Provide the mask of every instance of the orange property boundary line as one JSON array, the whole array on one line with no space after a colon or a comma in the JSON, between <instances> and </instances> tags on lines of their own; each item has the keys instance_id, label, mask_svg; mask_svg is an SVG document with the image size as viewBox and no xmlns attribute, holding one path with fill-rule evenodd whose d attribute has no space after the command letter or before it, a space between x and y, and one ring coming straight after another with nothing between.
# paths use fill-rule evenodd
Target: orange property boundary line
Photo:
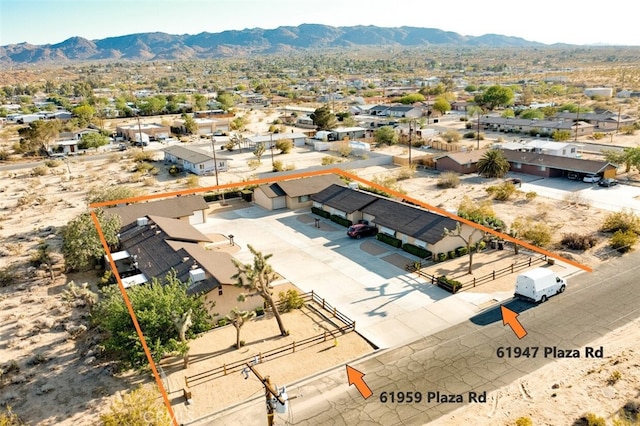
<instances>
[{"instance_id":1,"label":"orange property boundary line","mask_svg":"<svg viewBox=\"0 0 640 426\"><path fill-rule=\"evenodd\" d=\"M530 244L503 233L491 229L448 212L444 210L362 178L356 175L337 168L303 172L228 184L183 190L165 193L141 196L117 200L89 204L89 208L97 208L119 204L126 204L188 194L188 195L215 190L233 188L270 183L281 181L322 175L335 174L351 180L360 182L367 186L386 192L398 198L420 206L428 210L450 218L482 231L549 257L571 265L588 272L592 272L592 268ZM145 352L154 376L174 425L179 426L176 419L167 394L152 357L132 306L118 272L97 217L94 212L90 212L97 231L124 300Z\"/></svg>"}]
</instances>

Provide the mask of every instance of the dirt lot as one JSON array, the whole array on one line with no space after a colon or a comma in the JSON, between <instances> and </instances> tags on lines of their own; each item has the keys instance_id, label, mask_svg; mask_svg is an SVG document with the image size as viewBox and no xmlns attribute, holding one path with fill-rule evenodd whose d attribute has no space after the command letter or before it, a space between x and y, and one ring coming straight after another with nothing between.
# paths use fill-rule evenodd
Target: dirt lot
<instances>
[{"instance_id":1,"label":"dirt lot","mask_svg":"<svg viewBox=\"0 0 640 426\"><path fill-rule=\"evenodd\" d=\"M66 425L93 423L114 397L140 383L149 383L149 377L132 374L114 375L112 365L100 358L96 342L86 328L88 324L88 302L81 296L65 293L69 282L94 284L97 273L62 275L60 227L86 209L86 193L90 187L108 185L129 185L149 194L187 188L186 177L171 178L162 164L157 163L158 175L133 173L134 163L117 152L105 159L85 162L75 159L36 171L32 168L0 171L0 268L18 278L15 282L0 288L0 358L3 370L0 385L0 406L9 405L29 424ZM494 203L495 212L509 224L519 215L546 222L557 235L573 231L581 233L595 232L606 213L591 206L580 206L570 200L560 203L538 197L528 202L521 195L514 202ZM566 386L571 386L571 377L594 390L601 385L608 366L585 366L583 372L564 370L542 370L538 379L529 378L527 387L534 398L523 398L515 388L504 389L496 407L508 407L521 401L521 410L541 410L547 399L548 377L566 377ZM421 170L414 179L400 180L399 185L415 197L442 208L455 209L465 194L479 201L485 198L488 182L465 180L458 188L443 190L435 188L437 176ZM278 366L278 373L267 371L283 383L301 377L330 366L320 362L338 363L362 353L360 348L353 353L342 353L344 347L356 348L351 336L342 336L336 348L330 343L304 352L305 362L285 362L286 366ZM43 269L30 266L30 261L43 244L47 245L57 272L53 281ZM562 254L596 268L607 243L602 239L598 246L586 253L561 252ZM638 335L630 332L616 334L620 347L620 363L625 357L637 360L637 353L631 352L637 344ZM398 173L398 169L388 167L355 171L361 176L370 179ZM588 407L599 395L586 392L575 394L571 403ZM238 397L244 398L262 390L253 382L254 387L238 389ZM202 402L198 386L194 386L197 410L215 408ZM226 336L219 338L223 348L231 345L233 338ZM288 162L295 163L307 153L286 156ZM243 331L244 340L254 341L248 325ZM488 424L506 421L504 417L492 417ZM588 368L598 368L599 374L586 374ZM389 149L402 155L403 147ZM226 402L214 401L215 407L223 406ZM340 353L340 360L326 355ZM311 322L308 329L314 332L316 324ZM200 184L211 184L209 177ZM517 410L509 409L509 416ZM637 387L637 381L628 384ZM3 140L5 146L12 141Z\"/></svg>"}]
</instances>

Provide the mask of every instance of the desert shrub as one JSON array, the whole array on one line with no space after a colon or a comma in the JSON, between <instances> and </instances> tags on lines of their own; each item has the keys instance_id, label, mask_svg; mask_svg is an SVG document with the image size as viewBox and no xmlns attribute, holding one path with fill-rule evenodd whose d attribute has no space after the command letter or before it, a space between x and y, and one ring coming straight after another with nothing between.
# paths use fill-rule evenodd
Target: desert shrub
<instances>
[{"instance_id":1,"label":"desert shrub","mask_svg":"<svg viewBox=\"0 0 640 426\"><path fill-rule=\"evenodd\" d=\"M279 139L281 140L276 141L275 146L276 149L280 150L281 155L282 154L286 154L290 152L293 147L293 143L291 139Z\"/></svg>"},{"instance_id":2,"label":"desert shrub","mask_svg":"<svg viewBox=\"0 0 640 426\"><path fill-rule=\"evenodd\" d=\"M610 242L611 246L619 252L624 253L630 251L637 242L639 236L634 232L629 230L627 231L617 230L612 236Z\"/></svg>"},{"instance_id":3,"label":"desert shrub","mask_svg":"<svg viewBox=\"0 0 640 426\"><path fill-rule=\"evenodd\" d=\"M94 187L89 190L86 199L89 204L108 201L121 200L137 196L140 193L137 189L125 186L115 185L111 186Z\"/></svg>"},{"instance_id":4,"label":"desert shrub","mask_svg":"<svg viewBox=\"0 0 640 426\"><path fill-rule=\"evenodd\" d=\"M617 383L622 377L620 371L616 370L614 370L611 374L607 380L607 384L609 385L613 385Z\"/></svg>"},{"instance_id":5,"label":"desert shrub","mask_svg":"<svg viewBox=\"0 0 640 426\"><path fill-rule=\"evenodd\" d=\"M0 414L0 426L20 426L25 424L19 417L18 415L13 412L11 407L7 406L5 411Z\"/></svg>"},{"instance_id":6,"label":"desert shrub","mask_svg":"<svg viewBox=\"0 0 640 426\"><path fill-rule=\"evenodd\" d=\"M561 241L562 245L570 249L577 250L586 250L592 247L594 247L597 242L597 238L592 235L580 235L576 233L571 233L567 234L564 234Z\"/></svg>"},{"instance_id":7,"label":"desert shrub","mask_svg":"<svg viewBox=\"0 0 640 426\"><path fill-rule=\"evenodd\" d=\"M448 143L460 142L461 136L459 132L455 130L449 130L442 133L442 138Z\"/></svg>"},{"instance_id":8,"label":"desert shrub","mask_svg":"<svg viewBox=\"0 0 640 426\"><path fill-rule=\"evenodd\" d=\"M273 163L272 167L272 171L274 172L278 172L286 170L285 169L284 164L279 160L275 160Z\"/></svg>"},{"instance_id":9,"label":"desert shrub","mask_svg":"<svg viewBox=\"0 0 640 426\"><path fill-rule=\"evenodd\" d=\"M347 157L351 154L352 150L352 148L349 142L347 141L342 141L337 144L337 151L340 155L342 157Z\"/></svg>"},{"instance_id":10,"label":"desert shrub","mask_svg":"<svg viewBox=\"0 0 640 426\"><path fill-rule=\"evenodd\" d=\"M437 257L438 261L442 262L446 260L447 260L447 254L445 253L438 253Z\"/></svg>"},{"instance_id":11,"label":"desert shrub","mask_svg":"<svg viewBox=\"0 0 640 426\"><path fill-rule=\"evenodd\" d=\"M254 159L247 161L247 164L250 169L253 170L257 169L260 165L261 164L260 160Z\"/></svg>"},{"instance_id":12,"label":"desert shrub","mask_svg":"<svg viewBox=\"0 0 640 426\"><path fill-rule=\"evenodd\" d=\"M153 161L154 157L153 158L153 153L148 151L137 150L135 151L134 151L132 155L132 159L136 162L148 162Z\"/></svg>"},{"instance_id":13,"label":"desert shrub","mask_svg":"<svg viewBox=\"0 0 640 426\"><path fill-rule=\"evenodd\" d=\"M313 213L320 216L325 218L329 218L330 217L330 213L319 208L314 206L312 206L311 209L312 213Z\"/></svg>"},{"instance_id":14,"label":"desert shrub","mask_svg":"<svg viewBox=\"0 0 640 426\"><path fill-rule=\"evenodd\" d=\"M532 420L528 417L521 417L517 419L515 423L516 426L533 426L533 424Z\"/></svg>"},{"instance_id":15,"label":"desert shrub","mask_svg":"<svg viewBox=\"0 0 640 426\"><path fill-rule=\"evenodd\" d=\"M196 175L190 174L185 180L185 185L189 188L197 188L199 185L199 177Z\"/></svg>"},{"instance_id":16,"label":"desert shrub","mask_svg":"<svg viewBox=\"0 0 640 426\"><path fill-rule=\"evenodd\" d=\"M486 190L488 194L492 196L496 200L501 201L505 201L512 197L516 192L516 188L514 184L510 182L504 182L500 184L488 187Z\"/></svg>"},{"instance_id":17,"label":"desert shrub","mask_svg":"<svg viewBox=\"0 0 640 426\"><path fill-rule=\"evenodd\" d=\"M339 161L336 157L330 156L324 156L321 160L321 164L324 165L330 165L339 162Z\"/></svg>"},{"instance_id":18,"label":"desert shrub","mask_svg":"<svg viewBox=\"0 0 640 426\"><path fill-rule=\"evenodd\" d=\"M453 250L447 253L449 259L455 259L457 257L456 252L457 251Z\"/></svg>"},{"instance_id":19,"label":"desert shrub","mask_svg":"<svg viewBox=\"0 0 640 426\"><path fill-rule=\"evenodd\" d=\"M534 245L541 247L545 247L551 242L552 234L550 229L546 222L534 221L529 218L517 217L512 226L513 230L520 236L520 238Z\"/></svg>"},{"instance_id":20,"label":"desert shrub","mask_svg":"<svg viewBox=\"0 0 640 426\"><path fill-rule=\"evenodd\" d=\"M474 139L476 135L476 133L472 131L468 132L465 132L463 136L463 138L468 139Z\"/></svg>"},{"instance_id":21,"label":"desert shrub","mask_svg":"<svg viewBox=\"0 0 640 426\"><path fill-rule=\"evenodd\" d=\"M255 308L255 312L257 317L263 316L265 314L265 310L264 307L260 306Z\"/></svg>"},{"instance_id":22,"label":"desert shrub","mask_svg":"<svg viewBox=\"0 0 640 426\"><path fill-rule=\"evenodd\" d=\"M0 269L0 287L8 286L14 284L18 279L18 274L16 265L10 264Z\"/></svg>"},{"instance_id":23,"label":"desert shrub","mask_svg":"<svg viewBox=\"0 0 640 426\"><path fill-rule=\"evenodd\" d=\"M3 149L0 149L0 161L4 161L8 160L10 155L9 152Z\"/></svg>"},{"instance_id":24,"label":"desert shrub","mask_svg":"<svg viewBox=\"0 0 640 426\"><path fill-rule=\"evenodd\" d=\"M456 251L456 255L459 257L463 256L467 254L468 254L468 250L466 246L461 246L463 247L459 247L454 251Z\"/></svg>"},{"instance_id":25,"label":"desert shrub","mask_svg":"<svg viewBox=\"0 0 640 426\"><path fill-rule=\"evenodd\" d=\"M278 295L279 303L278 310L282 313L289 312L295 309L301 309L304 305L304 299L300 295L298 291L292 289L288 289L286 293L281 291Z\"/></svg>"},{"instance_id":26,"label":"desert shrub","mask_svg":"<svg viewBox=\"0 0 640 426\"><path fill-rule=\"evenodd\" d=\"M537 197L537 193L534 191L530 191L525 194L525 198L527 201L531 201Z\"/></svg>"},{"instance_id":27,"label":"desert shrub","mask_svg":"<svg viewBox=\"0 0 640 426\"><path fill-rule=\"evenodd\" d=\"M598 416L592 413L587 413L579 419L580 423L576 422L576 424L582 424L588 426L606 426L606 422L604 418Z\"/></svg>"},{"instance_id":28,"label":"desert shrub","mask_svg":"<svg viewBox=\"0 0 640 426\"><path fill-rule=\"evenodd\" d=\"M460 178L458 174L449 170L448 172L442 173L439 177L437 183L437 187L442 188L455 188L459 186L460 182Z\"/></svg>"},{"instance_id":29,"label":"desert shrub","mask_svg":"<svg viewBox=\"0 0 640 426\"><path fill-rule=\"evenodd\" d=\"M599 140L604 138L604 134L600 132L594 132L592 135L592 136L594 140Z\"/></svg>"},{"instance_id":30,"label":"desert shrub","mask_svg":"<svg viewBox=\"0 0 640 426\"><path fill-rule=\"evenodd\" d=\"M627 210L617 212L613 212L608 215L603 222L600 228L601 231L606 232L627 231L631 231L637 234L640 234L640 218L632 212Z\"/></svg>"},{"instance_id":31,"label":"desert shrub","mask_svg":"<svg viewBox=\"0 0 640 426\"><path fill-rule=\"evenodd\" d=\"M48 167L44 166L38 166L34 168L33 168L31 172L31 176L43 176L49 174Z\"/></svg>"},{"instance_id":32,"label":"desert shrub","mask_svg":"<svg viewBox=\"0 0 640 426\"><path fill-rule=\"evenodd\" d=\"M44 164L45 164L46 167L53 168L60 166L62 163L61 161L53 159L48 159L50 160L46 160Z\"/></svg>"},{"instance_id":33,"label":"desert shrub","mask_svg":"<svg viewBox=\"0 0 640 426\"><path fill-rule=\"evenodd\" d=\"M159 401L158 394L151 389L140 387L128 393L121 398L116 398L112 404L108 412L99 416L103 426L136 425L168 425L172 424L171 420L165 407Z\"/></svg>"},{"instance_id":34,"label":"desert shrub","mask_svg":"<svg viewBox=\"0 0 640 426\"><path fill-rule=\"evenodd\" d=\"M230 322L225 318L220 318L217 322L217 326L219 327L223 327L227 325Z\"/></svg>"},{"instance_id":35,"label":"desert shrub","mask_svg":"<svg viewBox=\"0 0 640 426\"><path fill-rule=\"evenodd\" d=\"M640 421L640 402L632 400L628 400L624 405L621 410L620 417L627 421L631 424L637 424L638 421Z\"/></svg>"},{"instance_id":36,"label":"desert shrub","mask_svg":"<svg viewBox=\"0 0 640 426\"><path fill-rule=\"evenodd\" d=\"M413 177L416 171L416 167L415 164L410 166L409 165L405 166L402 167L398 172L396 176L397 180L402 180L409 179Z\"/></svg>"}]
</instances>

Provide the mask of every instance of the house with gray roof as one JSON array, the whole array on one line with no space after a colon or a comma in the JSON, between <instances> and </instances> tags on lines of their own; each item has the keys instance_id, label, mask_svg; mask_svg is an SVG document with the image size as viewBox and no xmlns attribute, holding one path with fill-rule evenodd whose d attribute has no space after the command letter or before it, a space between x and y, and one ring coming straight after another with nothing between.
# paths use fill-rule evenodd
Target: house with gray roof
<instances>
[{"instance_id":1,"label":"house with gray roof","mask_svg":"<svg viewBox=\"0 0 640 426\"><path fill-rule=\"evenodd\" d=\"M385 234L401 240L403 244L406 243L421 247L433 253L445 253L465 245L464 241L456 236L445 235L446 230L455 230L458 222L451 218L418 207L382 197L366 192L336 185L332 185L312 197L315 207L350 220L354 223L363 220L377 227L379 233ZM479 241L483 237L479 230L463 223L461 229L461 234L464 239L468 239L474 233L475 241Z\"/></svg>"},{"instance_id":2,"label":"house with gray roof","mask_svg":"<svg viewBox=\"0 0 640 426\"><path fill-rule=\"evenodd\" d=\"M260 296L250 297L244 302L238 302L237 297L244 291L236 286L233 276L237 272L231 255L214 244L211 239L194 228L187 221L152 215L147 215L122 227L119 234L119 251L111 254L125 288L150 283L155 278L161 281L170 273L174 273L179 280L188 284L187 294L205 296L205 304L212 316L224 315L237 306L241 309L253 309L263 304Z\"/></svg>"},{"instance_id":3,"label":"house with gray roof","mask_svg":"<svg viewBox=\"0 0 640 426\"><path fill-rule=\"evenodd\" d=\"M173 145L161 150L164 154L164 161L171 164L175 164L179 166L184 170L199 175L210 175L218 171L227 171L229 158L220 156L216 156L215 161L213 155L201 149L193 147L189 147L178 145Z\"/></svg>"}]
</instances>

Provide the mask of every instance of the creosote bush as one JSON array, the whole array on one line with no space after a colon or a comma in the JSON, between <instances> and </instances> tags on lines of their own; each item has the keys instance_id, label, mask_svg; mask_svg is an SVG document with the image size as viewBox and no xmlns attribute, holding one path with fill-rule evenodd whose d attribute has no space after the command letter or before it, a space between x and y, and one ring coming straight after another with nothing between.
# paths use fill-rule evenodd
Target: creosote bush
<instances>
[{"instance_id":1,"label":"creosote bush","mask_svg":"<svg viewBox=\"0 0 640 426\"><path fill-rule=\"evenodd\" d=\"M437 182L437 187L442 188L455 188L459 186L460 182L460 178L458 174L454 172L445 172L440 175Z\"/></svg>"},{"instance_id":2,"label":"creosote bush","mask_svg":"<svg viewBox=\"0 0 640 426\"><path fill-rule=\"evenodd\" d=\"M595 246L597 242L597 238L592 235L582 235L575 233L564 234L560 244L566 247L573 250L587 250Z\"/></svg>"}]
</instances>

